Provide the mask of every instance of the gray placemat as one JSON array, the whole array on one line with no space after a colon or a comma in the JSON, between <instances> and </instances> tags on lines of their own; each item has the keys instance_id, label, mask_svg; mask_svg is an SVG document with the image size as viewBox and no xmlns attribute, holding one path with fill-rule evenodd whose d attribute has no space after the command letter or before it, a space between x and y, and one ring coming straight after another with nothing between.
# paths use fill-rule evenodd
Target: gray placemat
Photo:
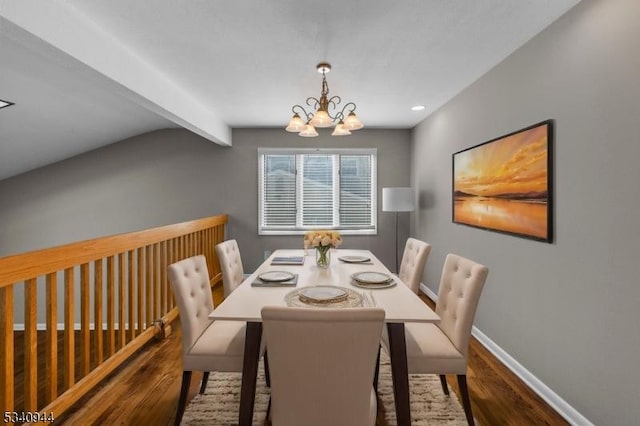
<instances>
[{"instance_id":1,"label":"gray placemat","mask_svg":"<svg viewBox=\"0 0 640 426\"><path fill-rule=\"evenodd\" d=\"M298 278L298 274L294 274L294 278L290 280L286 281L278 282L267 282L263 281L258 278L250 284L254 287L293 287L297 285Z\"/></svg>"}]
</instances>

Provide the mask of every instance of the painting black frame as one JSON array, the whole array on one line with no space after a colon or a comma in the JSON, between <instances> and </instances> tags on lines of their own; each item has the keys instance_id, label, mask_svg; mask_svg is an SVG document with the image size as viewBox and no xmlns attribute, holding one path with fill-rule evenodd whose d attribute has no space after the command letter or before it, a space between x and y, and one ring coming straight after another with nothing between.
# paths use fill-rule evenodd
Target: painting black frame
<instances>
[{"instance_id":1,"label":"painting black frame","mask_svg":"<svg viewBox=\"0 0 640 426\"><path fill-rule=\"evenodd\" d=\"M548 243L553 243L553 166L554 122L551 118L517 130L490 140L456 152L452 154L452 185L451 189L452 199L452 222L454 223L485 230ZM547 196L546 201L546 235L542 236L533 235L485 226L464 222L456 219L456 158L462 153L477 149L480 149L494 143L499 143L507 138L535 129L542 126L547 126L546 137L546 152L547 156L546 167L547 176L546 187Z\"/></svg>"}]
</instances>

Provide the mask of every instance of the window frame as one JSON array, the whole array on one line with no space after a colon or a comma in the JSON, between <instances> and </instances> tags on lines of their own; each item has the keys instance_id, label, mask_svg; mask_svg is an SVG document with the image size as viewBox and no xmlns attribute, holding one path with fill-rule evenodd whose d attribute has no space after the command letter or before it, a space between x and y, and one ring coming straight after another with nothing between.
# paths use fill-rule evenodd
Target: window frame
<instances>
[{"instance_id":1,"label":"window frame","mask_svg":"<svg viewBox=\"0 0 640 426\"><path fill-rule=\"evenodd\" d=\"M377 235L378 224L377 215L377 196L378 192L377 177L377 148L258 148L258 235L302 235L310 230L319 228L337 230L343 235ZM301 214L300 209L302 180L300 179L299 156L306 154L335 155L334 162L338 162L338 167L334 171L334 189L333 193L334 203L334 218L339 211L340 188L339 181L339 155L371 155L371 216L372 228L351 229L338 226L315 226L302 227L301 222ZM296 223L295 227L276 229L263 227L264 217L264 196L263 192L264 184L264 155L296 155Z\"/></svg>"}]
</instances>

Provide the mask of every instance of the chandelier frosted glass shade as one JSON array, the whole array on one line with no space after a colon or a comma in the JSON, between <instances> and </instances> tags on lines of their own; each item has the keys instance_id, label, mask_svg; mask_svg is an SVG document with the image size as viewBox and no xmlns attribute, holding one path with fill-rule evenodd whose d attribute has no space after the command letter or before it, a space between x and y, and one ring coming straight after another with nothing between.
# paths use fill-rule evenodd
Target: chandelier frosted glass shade
<instances>
[{"instance_id":1,"label":"chandelier frosted glass shade","mask_svg":"<svg viewBox=\"0 0 640 426\"><path fill-rule=\"evenodd\" d=\"M332 126L333 122L329 115L326 111L322 110L318 110L315 114L311 120L309 124L315 127L324 128Z\"/></svg>"},{"instance_id":2,"label":"chandelier frosted glass shade","mask_svg":"<svg viewBox=\"0 0 640 426\"><path fill-rule=\"evenodd\" d=\"M305 137L315 137L319 135L313 126L309 124L307 124L303 130L299 133L300 136Z\"/></svg>"},{"instance_id":3,"label":"chandelier frosted glass shade","mask_svg":"<svg viewBox=\"0 0 640 426\"><path fill-rule=\"evenodd\" d=\"M357 130L363 128L364 126L361 122L353 112L351 112L347 117L344 122L344 128L350 131L355 130Z\"/></svg>"},{"instance_id":4,"label":"chandelier frosted glass shade","mask_svg":"<svg viewBox=\"0 0 640 426\"><path fill-rule=\"evenodd\" d=\"M347 130L349 129L344 128L344 122L341 120L335 127L333 133L332 131L332 136L342 136L351 135L351 131Z\"/></svg>"},{"instance_id":5,"label":"chandelier frosted glass shade","mask_svg":"<svg viewBox=\"0 0 640 426\"><path fill-rule=\"evenodd\" d=\"M331 69L331 65L327 63L322 63L317 65L317 71L322 74L322 89L320 98L308 97L305 104L313 109L309 113L302 105L295 105L291 108L294 114L285 130L291 132L295 132L304 137L310 137L319 136L315 128L323 128L335 126L332 136L341 136L350 135L352 131L360 129L364 127L363 123L359 120L355 113L356 104L352 102L346 103L341 109L337 106L341 103L341 98L338 96L329 97L329 88L326 79L326 75Z\"/></svg>"},{"instance_id":6,"label":"chandelier frosted glass shade","mask_svg":"<svg viewBox=\"0 0 640 426\"><path fill-rule=\"evenodd\" d=\"M300 132L304 130L306 126L305 122L298 114L294 114L285 130L289 132L296 132L296 133Z\"/></svg>"}]
</instances>

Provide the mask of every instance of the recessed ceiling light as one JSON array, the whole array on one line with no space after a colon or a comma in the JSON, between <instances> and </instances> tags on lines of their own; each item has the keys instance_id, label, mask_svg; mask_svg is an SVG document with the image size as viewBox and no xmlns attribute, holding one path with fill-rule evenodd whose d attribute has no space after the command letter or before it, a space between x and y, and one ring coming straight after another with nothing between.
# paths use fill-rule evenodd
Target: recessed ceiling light
<instances>
[{"instance_id":1,"label":"recessed ceiling light","mask_svg":"<svg viewBox=\"0 0 640 426\"><path fill-rule=\"evenodd\" d=\"M412 106L411 109L413 111L421 111L425 109L425 106L423 105L414 105L416 106Z\"/></svg>"},{"instance_id":2,"label":"recessed ceiling light","mask_svg":"<svg viewBox=\"0 0 640 426\"><path fill-rule=\"evenodd\" d=\"M0 109L14 105L14 103L0 99Z\"/></svg>"}]
</instances>

